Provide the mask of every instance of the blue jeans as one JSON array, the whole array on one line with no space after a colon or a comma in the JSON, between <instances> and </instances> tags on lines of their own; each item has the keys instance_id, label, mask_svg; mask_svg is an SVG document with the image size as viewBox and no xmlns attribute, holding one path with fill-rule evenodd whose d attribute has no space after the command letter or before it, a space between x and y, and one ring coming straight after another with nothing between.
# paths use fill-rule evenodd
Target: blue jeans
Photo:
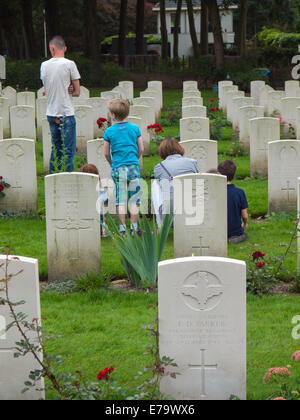
<instances>
[{"instance_id":1,"label":"blue jeans","mask_svg":"<svg viewBox=\"0 0 300 420\"><path fill-rule=\"evenodd\" d=\"M49 123L52 140L52 151L50 161L50 174L55 173L55 169L63 170L67 172L72 172L74 169L74 159L76 152L76 120L74 116L64 117L59 118L59 122L56 117L51 117L47 117Z\"/></svg>"}]
</instances>

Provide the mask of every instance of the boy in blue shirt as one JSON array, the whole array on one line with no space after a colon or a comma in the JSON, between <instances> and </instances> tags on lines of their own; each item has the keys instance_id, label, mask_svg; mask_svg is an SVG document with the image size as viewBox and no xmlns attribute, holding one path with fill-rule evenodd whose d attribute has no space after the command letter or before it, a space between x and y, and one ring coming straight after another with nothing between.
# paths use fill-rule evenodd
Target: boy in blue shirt
<instances>
[{"instance_id":1,"label":"boy in blue shirt","mask_svg":"<svg viewBox=\"0 0 300 420\"><path fill-rule=\"evenodd\" d=\"M218 168L218 172L222 175L227 176L228 217L228 239L229 243L236 244L244 241L247 239L247 235L244 230L248 228L248 215L247 211L248 205L247 199L245 193L242 189L237 188L231 183L234 178L236 171L236 166L234 162L230 160L226 160L219 164ZM241 218L244 221L241 224Z\"/></svg>"},{"instance_id":2,"label":"boy in blue shirt","mask_svg":"<svg viewBox=\"0 0 300 420\"><path fill-rule=\"evenodd\" d=\"M142 136L139 127L126 121L129 114L129 104L126 100L120 99L114 99L109 102L108 107L111 117L113 125L105 131L104 140L104 154L107 160L112 167L112 177L115 184L115 200L118 214L121 222L120 227L120 233L125 235L126 229L127 199L129 199L131 222L131 232L135 231L139 234L138 223L139 206L141 201L141 177L139 161L144 151Z\"/></svg>"}]
</instances>

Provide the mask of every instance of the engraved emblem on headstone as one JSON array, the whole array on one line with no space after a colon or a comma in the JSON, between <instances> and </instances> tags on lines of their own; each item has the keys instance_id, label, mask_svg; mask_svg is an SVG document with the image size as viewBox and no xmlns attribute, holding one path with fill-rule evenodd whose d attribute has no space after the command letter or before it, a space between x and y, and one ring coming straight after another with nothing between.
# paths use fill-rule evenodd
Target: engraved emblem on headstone
<instances>
[{"instance_id":1,"label":"engraved emblem on headstone","mask_svg":"<svg viewBox=\"0 0 300 420\"><path fill-rule=\"evenodd\" d=\"M191 158L195 159L196 160L206 160L207 158L207 153L206 149L203 146L197 145L191 148L190 154Z\"/></svg>"},{"instance_id":2,"label":"engraved emblem on headstone","mask_svg":"<svg viewBox=\"0 0 300 420\"><path fill-rule=\"evenodd\" d=\"M89 222L93 222L93 219L80 219L78 201L66 202L66 211L67 215L66 219L52 219L57 222L55 226L57 230L68 230L68 246L69 252L72 256L71 260L76 260L80 259L79 234L81 230L91 230L91 226Z\"/></svg>"},{"instance_id":3,"label":"engraved emblem on headstone","mask_svg":"<svg viewBox=\"0 0 300 420\"><path fill-rule=\"evenodd\" d=\"M248 119L252 119L257 117L257 111L253 110L248 110L246 116Z\"/></svg>"},{"instance_id":4,"label":"engraved emblem on headstone","mask_svg":"<svg viewBox=\"0 0 300 420\"><path fill-rule=\"evenodd\" d=\"M201 398L206 398L206 370L215 370L219 367L218 366L217 364L212 365L206 364L205 359L205 355L206 349L201 349L201 364L189 364L189 368L192 370L200 370L201 378Z\"/></svg>"},{"instance_id":5,"label":"engraved emblem on headstone","mask_svg":"<svg viewBox=\"0 0 300 420\"><path fill-rule=\"evenodd\" d=\"M76 110L76 118L80 119L80 120L86 117L86 113L85 110L81 109L80 108L77 112Z\"/></svg>"},{"instance_id":6,"label":"engraved emblem on headstone","mask_svg":"<svg viewBox=\"0 0 300 420\"><path fill-rule=\"evenodd\" d=\"M201 131L201 123L197 121L193 121L188 127L188 131L191 131L193 133L197 133L195 132Z\"/></svg>"},{"instance_id":7,"label":"engraved emblem on headstone","mask_svg":"<svg viewBox=\"0 0 300 420\"><path fill-rule=\"evenodd\" d=\"M27 109L22 108L18 110L16 114L17 117L21 119L25 119L28 115L28 113Z\"/></svg>"},{"instance_id":8,"label":"engraved emblem on headstone","mask_svg":"<svg viewBox=\"0 0 300 420\"><path fill-rule=\"evenodd\" d=\"M214 274L207 272L202 271L198 271L193 273L183 282L183 286L180 288L178 290L182 297L184 302L190 309L201 312L204 311L209 311L218 306L221 301L224 290L221 282Z\"/></svg>"},{"instance_id":9,"label":"engraved emblem on headstone","mask_svg":"<svg viewBox=\"0 0 300 420\"><path fill-rule=\"evenodd\" d=\"M288 147L288 149L285 145L281 150L280 152L280 156L282 160L286 160L291 163L291 161L296 161L298 156L297 149L291 146Z\"/></svg>"}]
</instances>

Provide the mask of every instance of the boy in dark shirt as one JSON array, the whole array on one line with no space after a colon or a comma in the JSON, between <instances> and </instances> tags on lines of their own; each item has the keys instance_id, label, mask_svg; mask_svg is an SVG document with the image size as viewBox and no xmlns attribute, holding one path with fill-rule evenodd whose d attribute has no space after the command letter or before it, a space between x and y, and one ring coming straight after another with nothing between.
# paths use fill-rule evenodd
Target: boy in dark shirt
<instances>
[{"instance_id":1,"label":"boy in dark shirt","mask_svg":"<svg viewBox=\"0 0 300 420\"><path fill-rule=\"evenodd\" d=\"M218 168L218 172L222 175L227 176L228 215L228 242L234 244L239 243L244 241L248 238L244 230L248 228L248 215L247 211L248 205L247 199L245 193L242 189L237 188L231 183L234 178L236 171L236 166L234 162L230 160L226 160L219 164ZM241 224L241 218L244 221Z\"/></svg>"}]
</instances>

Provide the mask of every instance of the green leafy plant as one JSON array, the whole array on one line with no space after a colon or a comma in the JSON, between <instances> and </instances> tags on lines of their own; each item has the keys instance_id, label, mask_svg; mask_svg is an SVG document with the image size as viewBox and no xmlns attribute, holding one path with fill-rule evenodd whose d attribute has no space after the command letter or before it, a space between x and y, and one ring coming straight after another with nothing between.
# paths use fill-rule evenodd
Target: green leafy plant
<instances>
[{"instance_id":1,"label":"green leafy plant","mask_svg":"<svg viewBox=\"0 0 300 420\"><path fill-rule=\"evenodd\" d=\"M5 191L4 193L5 189L11 188L10 187L10 185L4 181L3 177L1 175L0 177L0 198L5 196Z\"/></svg>"},{"instance_id":2,"label":"green leafy plant","mask_svg":"<svg viewBox=\"0 0 300 420\"><path fill-rule=\"evenodd\" d=\"M229 152L229 155L232 157L237 157L246 156L247 154L247 153L243 145L238 141L234 141L233 143L232 141L232 146Z\"/></svg>"},{"instance_id":3,"label":"green leafy plant","mask_svg":"<svg viewBox=\"0 0 300 420\"><path fill-rule=\"evenodd\" d=\"M117 225L111 216L107 214L108 235L113 239L114 243L121 255L123 265L129 280L134 287L152 288L156 287L158 272L158 264L162 257L163 252L172 223L169 217L165 217L163 224L159 232L157 232L157 227L154 219L150 223L144 214L138 223L142 232L140 236L135 232L131 234L127 231L123 237L120 233Z\"/></svg>"}]
</instances>

